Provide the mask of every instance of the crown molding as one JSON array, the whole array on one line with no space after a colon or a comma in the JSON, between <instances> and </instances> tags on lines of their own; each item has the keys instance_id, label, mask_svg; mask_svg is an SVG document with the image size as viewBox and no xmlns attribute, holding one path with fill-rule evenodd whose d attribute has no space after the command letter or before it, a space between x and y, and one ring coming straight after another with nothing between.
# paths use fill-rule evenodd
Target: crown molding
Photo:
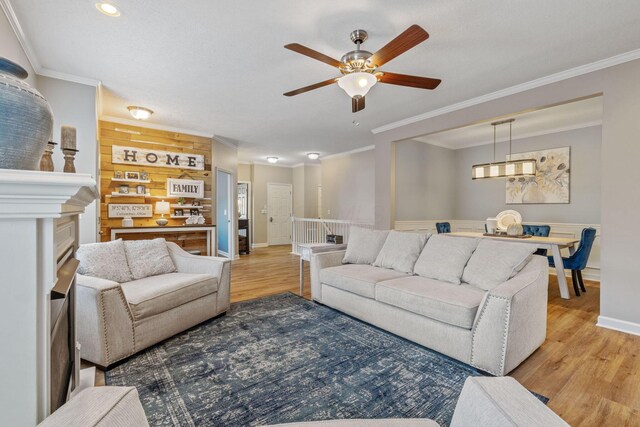
<instances>
[{"instance_id":1,"label":"crown molding","mask_svg":"<svg viewBox=\"0 0 640 427\"><path fill-rule=\"evenodd\" d=\"M520 84L467 100L391 123L370 130L373 134L377 134L381 133L428 119L497 99L512 95L564 80L593 72L638 59L640 59L640 49L638 49L608 58L573 68Z\"/></svg>"},{"instance_id":2,"label":"crown molding","mask_svg":"<svg viewBox=\"0 0 640 427\"><path fill-rule=\"evenodd\" d=\"M129 119L125 119L118 117L106 115L102 115L99 120L112 122L132 126L141 127L172 132L188 134L190 135L204 137L213 139L213 134L195 130L168 126L156 124L144 121L140 121Z\"/></svg>"},{"instance_id":3,"label":"crown molding","mask_svg":"<svg viewBox=\"0 0 640 427\"><path fill-rule=\"evenodd\" d=\"M10 0L0 0L0 6L4 12L34 72L38 75L96 87L100 84L99 80L74 75L53 70L43 67L35 54L35 52L24 31L17 17Z\"/></svg>"},{"instance_id":4,"label":"crown molding","mask_svg":"<svg viewBox=\"0 0 640 427\"><path fill-rule=\"evenodd\" d=\"M372 150L376 147L374 145L371 145L363 147L356 149L324 156L320 159L322 161L335 158L342 157L354 154L371 150Z\"/></svg>"},{"instance_id":5,"label":"crown molding","mask_svg":"<svg viewBox=\"0 0 640 427\"><path fill-rule=\"evenodd\" d=\"M26 36L11 4L10 0L0 0L0 6L4 12L29 62L36 73L39 74L39 71L42 67L33 50Z\"/></svg>"},{"instance_id":6,"label":"crown molding","mask_svg":"<svg viewBox=\"0 0 640 427\"><path fill-rule=\"evenodd\" d=\"M249 164L256 165L266 166L273 167L279 167L291 169L295 167L293 165L275 164L270 163L266 162L258 161L253 161Z\"/></svg>"},{"instance_id":7,"label":"crown molding","mask_svg":"<svg viewBox=\"0 0 640 427\"><path fill-rule=\"evenodd\" d=\"M563 126L539 131L520 134L512 138L513 141L546 135L592 127L602 125L602 120L596 120L567 126ZM476 142L453 148L444 143L439 143L430 141L426 141L419 138L415 138L412 140L419 142L439 147L455 150L493 144L493 139ZM509 142L508 138L503 137L496 140L496 144L500 143Z\"/></svg>"},{"instance_id":8,"label":"crown molding","mask_svg":"<svg viewBox=\"0 0 640 427\"><path fill-rule=\"evenodd\" d=\"M215 135L211 137L214 141L224 145L232 149L237 150L238 150L239 147L236 145L230 142L224 140L219 137L216 137Z\"/></svg>"},{"instance_id":9,"label":"crown molding","mask_svg":"<svg viewBox=\"0 0 640 427\"><path fill-rule=\"evenodd\" d=\"M101 81L95 79L78 76L72 74L64 73L46 68L41 68L36 70L36 74L40 76L48 77L71 82L85 85L95 87L101 86Z\"/></svg>"}]
</instances>

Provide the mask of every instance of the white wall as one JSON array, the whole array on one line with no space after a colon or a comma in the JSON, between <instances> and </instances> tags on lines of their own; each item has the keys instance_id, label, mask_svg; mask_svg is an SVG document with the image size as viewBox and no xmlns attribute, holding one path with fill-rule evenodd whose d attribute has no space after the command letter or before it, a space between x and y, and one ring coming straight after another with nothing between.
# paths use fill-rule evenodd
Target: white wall
<instances>
[{"instance_id":1,"label":"white wall","mask_svg":"<svg viewBox=\"0 0 640 427\"><path fill-rule=\"evenodd\" d=\"M293 168L292 172L293 194L293 215L296 217L305 217L305 167L302 165Z\"/></svg>"},{"instance_id":2,"label":"white wall","mask_svg":"<svg viewBox=\"0 0 640 427\"><path fill-rule=\"evenodd\" d=\"M396 177L395 181L396 191L396 208L395 219L399 221L433 219L453 219L457 191L455 178L456 172L456 151L412 140L397 142L395 149Z\"/></svg>"},{"instance_id":3,"label":"white wall","mask_svg":"<svg viewBox=\"0 0 640 427\"><path fill-rule=\"evenodd\" d=\"M521 213L525 222L589 224L600 224L601 187L601 165L600 156L601 152L602 130L601 125L586 128L515 140L512 145L514 153L569 146L571 151L570 170L570 204L532 204L506 205L505 200L505 180L488 179L475 181L471 179L471 165L492 161L492 146L486 145L455 150L456 165L452 169L455 182L455 211L450 219L465 220L483 220L488 217L492 217L502 210L513 209ZM497 158L503 160L508 152L508 142L498 145ZM436 219L426 217L422 219Z\"/></svg>"},{"instance_id":4,"label":"white wall","mask_svg":"<svg viewBox=\"0 0 640 427\"><path fill-rule=\"evenodd\" d=\"M305 165L304 170L305 170L304 181L304 216L307 218L319 218L318 203L318 187L321 186L321 177L322 175L320 166L313 166Z\"/></svg>"},{"instance_id":5,"label":"white wall","mask_svg":"<svg viewBox=\"0 0 640 427\"><path fill-rule=\"evenodd\" d=\"M374 150L366 151L343 155L322 160L322 218L373 222L375 209L374 204L375 185Z\"/></svg>"},{"instance_id":6,"label":"white wall","mask_svg":"<svg viewBox=\"0 0 640 427\"><path fill-rule=\"evenodd\" d=\"M54 141L60 143L61 126L66 125L75 127L77 131L77 147L79 151L76 156L75 165L77 173L86 173L98 178L98 152L97 129L96 100L97 92L95 87L42 76L37 76L37 88L48 101L52 109L54 118L53 135ZM87 206L85 213L81 215L80 226L80 243L89 243L97 241L98 223L98 202L94 201L91 205ZM53 159L55 170L62 172L64 165L64 158L59 144L54 151Z\"/></svg>"}]
</instances>

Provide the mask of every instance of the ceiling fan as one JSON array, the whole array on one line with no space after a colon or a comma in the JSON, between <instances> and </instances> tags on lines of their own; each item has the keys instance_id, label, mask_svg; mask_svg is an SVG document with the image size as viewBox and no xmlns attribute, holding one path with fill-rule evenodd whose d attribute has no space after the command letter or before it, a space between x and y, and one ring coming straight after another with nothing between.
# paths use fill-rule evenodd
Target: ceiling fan
<instances>
[{"instance_id":1,"label":"ceiling fan","mask_svg":"<svg viewBox=\"0 0 640 427\"><path fill-rule=\"evenodd\" d=\"M365 108L365 96L371 88L378 82L423 89L434 89L441 83L440 79L429 78L379 71L378 68L424 41L429 37L428 33L418 25L413 25L406 30L378 51L374 53L359 49L361 45L368 38L367 32L363 30L356 30L351 33L350 38L356 45L356 50L347 53L338 61L328 56L296 43L284 45L285 48L320 61L337 68L343 76L334 78L288 92L284 93L285 96L293 96L336 83L352 98L352 112L355 113Z\"/></svg>"}]
</instances>

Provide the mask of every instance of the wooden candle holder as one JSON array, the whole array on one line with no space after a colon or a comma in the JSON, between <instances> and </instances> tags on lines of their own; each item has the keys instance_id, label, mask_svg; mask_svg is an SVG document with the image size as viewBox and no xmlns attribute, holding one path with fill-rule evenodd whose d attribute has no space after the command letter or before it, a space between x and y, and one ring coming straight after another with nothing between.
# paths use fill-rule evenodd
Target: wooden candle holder
<instances>
[{"instance_id":1,"label":"wooden candle holder","mask_svg":"<svg viewBox=\"0 0 640 427\"><path fill-rule=\"evenodd\" d=\"M74 163L76 154L79 150L67 148L63 148L62 150L64 154L65 164L63 170L64 172L69 173L76 173L76 171Z\"/></svg>"},{"instance_id":2,"label":"wooden candle holder","mask_svg":"<svg viewBox=\"0 0 640 427\"><path fill-rule=\"evenodd\" d=\"M54 165L52 157L53 151L57 143L49 141L42 156L40 163L40 171L45 171L54 172Z\"/></svg>"}]
</instances>

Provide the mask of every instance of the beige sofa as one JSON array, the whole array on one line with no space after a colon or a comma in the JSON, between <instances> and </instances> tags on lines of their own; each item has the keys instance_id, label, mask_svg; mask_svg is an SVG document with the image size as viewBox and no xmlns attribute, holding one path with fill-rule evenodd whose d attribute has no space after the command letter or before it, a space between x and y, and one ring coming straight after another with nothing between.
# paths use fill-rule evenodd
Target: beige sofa
<instances>
[{"instance_id":1,"label":"beige sofa","mask_svg":"<svg viewBox=\"0 0 640 427\"><path fill-rule=\"evenodd\" d=\"M468 377L456 405L451 423L452 427L490 426L503 427L565 427L569 425L512 378ZM84 390L40 424L40 427L82 427L93 426L116 427L140 427L148 425L135 388L119 387L98 387ZM437 422L427 419L345 419L287 424L281 425L291 427L352 427L383 426L406 427L439 427Z\"/></svg>"},{"instance_id":2,"label":"beige sofa","mask_svg":"<svg viewBox=\"0 0 640 427\"><path fill-rule=\"evenodd\" d=\"M133 354L228 310L230 303L230 261L224 258L197 256L187 253L174 243L165 242L176 271L166 274L152 276L121 283L101 278L82 275L77 275L77 313L78 339L81 344L81 357L102 367L106 367Z\"/></svg>"},{"instance_id":3,"label":"beige sofa","mask_svg":"<svg viewBox=\"0 0 640 427\"><path fill-rule=\"evenodd\" d=\"M316 301L485 371L495 375L505 375L519 365L544 342L546 334L548 267L546 258L532 255L521 270L511 278L487 291L465 283L458 285L367 264L343 264L345 250L315 254L311 257L311 276L312 298ZM486 268L493 268L489 262Z\"/></svg>"}]
</instances>

